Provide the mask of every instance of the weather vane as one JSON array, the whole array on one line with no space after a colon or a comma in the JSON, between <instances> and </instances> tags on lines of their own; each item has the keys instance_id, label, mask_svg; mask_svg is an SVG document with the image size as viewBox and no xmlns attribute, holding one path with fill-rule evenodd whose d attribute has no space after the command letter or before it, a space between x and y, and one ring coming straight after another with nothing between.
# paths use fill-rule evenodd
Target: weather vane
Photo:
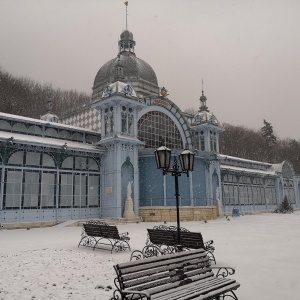
<instances>
[{"instance_id":1,"label":"weather vane","mask_svg":"<svg viewBox=\"0 0 300 300\"><path fill-rule=\"evenodd\" d=\"M127 13L128 1L125 1L124 3L126 7L126 31L127 29L127 18L128 14Z\"/></svg>"}]
</instances>

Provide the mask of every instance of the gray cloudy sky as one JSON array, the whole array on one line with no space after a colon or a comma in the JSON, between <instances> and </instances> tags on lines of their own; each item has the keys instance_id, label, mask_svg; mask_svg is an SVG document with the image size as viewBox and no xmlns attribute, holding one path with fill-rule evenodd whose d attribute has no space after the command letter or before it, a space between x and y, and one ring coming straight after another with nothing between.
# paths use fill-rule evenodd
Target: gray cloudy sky
<instances>
[{"instance_id":1,"label":"gray cloudy sky","mask_svg":"<svg viewBox=\"0 0 300 300\"><path fill-rule=\"evenodd\" d=\"M202 78L209 108L217 117L219 121L259 129L263 124L263 119L271 122L275 131L280 138L290 137L300 140L300 0L129 0L128 13L128 29L133 32L136 43L135 54L149 63L155 71L160 85L168 89L170 99L176 103L182 110L193 107L198 109ZM0 0L0 64L3 69L15 75L27 77L42 82L52 82L53 86L91 93L94 78L99 68L110 59L116 57L118 51L117 44L120 33L125 29L125 6L123 0Z\"/></svg>"}]
</instances>

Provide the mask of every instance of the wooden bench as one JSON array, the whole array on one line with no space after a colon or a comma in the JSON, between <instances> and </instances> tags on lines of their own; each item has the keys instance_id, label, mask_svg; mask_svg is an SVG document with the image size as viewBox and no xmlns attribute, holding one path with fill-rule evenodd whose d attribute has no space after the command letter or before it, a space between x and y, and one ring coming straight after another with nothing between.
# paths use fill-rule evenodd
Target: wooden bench
<instances>
[{"instance_id":1,"label":"wooden bench","mask_svg":"<svg viewBox=\"0 0 300 300\"><path fill-rule=\"evenodd\" d=\"M214 253L213 241L211 240L205 243L203 242L203 238L201 232L189 232L186 228L181 228L180 235L180 244L178 238L177 227L173 226L169 227L162 225L151 229L147 229L148 233L148 238L146 242L146 246L141 250L143 251L135 250L131 255L131 260L135 259L146 258L163 254L163 255L177 252L185 250L196 249L203 249L206 251L209 258L211 262L213 261L216 265L216 260L213 251Z\"/></svg>"},{"instance_id":2,"label":"wooden bench","mask_svg":"<svg viewBox=\"0 0 300 300\"><path fill-rule=\"evenodd\" d=\"M234 280L226 277L235 273L235 269L228 267L211 267L209 259L204 249L198 249L196 250L186 251L123 263L114 266L117 276L115 280L116 289L111 300L152 299L159 300L163 300L214 299L223 299L226 297L233 299L238 300L237 295L233 292L241 285ZM216 270L214 275L213 270Z\"/></svg>"},{"instance_id":3,"label":"wooden bench","mask_svg":"<svg viewBox=\"0 0 300 300\"><path fill-rule=\"evenodd\" d=\"M204 249L207 251L215 252L214 251L213 240L210 240L204 243L203 240L201 233L196 233L195 238L196 237L197 237L196 235L198 235L200 240L199 242L204 245ZM177 232L177 228L176 226L172 226L160 225L158 226L154 226L153 229L157 230L170 231ZM188 247L185 248L197 249L197 239L195 239L192 241L196 243L194 244L190 244L191 243L187 241L189 235L187 234L182 234L184 235L183 239L185 239L191 246L191 247L186 246ZM190 231L183 227L180 227L180 231L181 233L186 232L186 233L190 232ZM177 234L176 237L177 239ZM147 245L147 240L146 243Z\"/></svg>"},{"instance_id":4,"label":"wooden bench","mask_svg":"<svg viewBox=\"0 0 300 300\"><path fill-rule=\"evenodd\" d=\"M80 245L83 246L92 247L93 249L97 248L105 250L114 251L112 250L119 251L124 251L128 248L130 250L128 233L119 234L117 227L109 225L104 222L98 221L89 221L83 224L83 229L80 242L79 241L78 248ZM109 249L105 248L99 247L99 245L107 245L111 247Z\"/></svg>"}]
</instances>

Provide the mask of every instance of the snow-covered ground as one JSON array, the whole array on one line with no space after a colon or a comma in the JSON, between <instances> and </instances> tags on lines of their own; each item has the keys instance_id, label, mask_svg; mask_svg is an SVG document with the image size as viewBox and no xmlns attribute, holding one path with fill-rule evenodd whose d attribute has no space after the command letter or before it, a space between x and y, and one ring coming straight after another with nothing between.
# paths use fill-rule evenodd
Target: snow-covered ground
<instances>
[{"instance_id":1,"label":"snow-covered ground","mask_svg":"<svg viewBox=\"0 0 300 300\"><path fill-rule=\"evenodd\" d=\"M130 255L129 251L111 254L109 251L95 250L85 247L77 247L81 234L81 227L68 227L66 222L53 227L45 228L8 230L4 229L0 230L0 299L7 300L48 299L69 299L108 300L113 293L107 286L114 288L113 281L115 276L113 265L117 263L129 261ZM182 222L180 225L192 231L201 231L205 240L214 239L217 266L231 266L235 268L237 273L232 276L242 285L236 292L239 300L300 300L300 210L292 214L268 214L250 215L233 218L228 221L224 218L206 222ZM151 228L159 223L138 223L140 224L117 224L120 232L129 231L131 239L130 243L132 250L140 249L144 246L146 238L146 228ZM174 222L166 225L176 225Z\"/></svg>"}]
</instances>

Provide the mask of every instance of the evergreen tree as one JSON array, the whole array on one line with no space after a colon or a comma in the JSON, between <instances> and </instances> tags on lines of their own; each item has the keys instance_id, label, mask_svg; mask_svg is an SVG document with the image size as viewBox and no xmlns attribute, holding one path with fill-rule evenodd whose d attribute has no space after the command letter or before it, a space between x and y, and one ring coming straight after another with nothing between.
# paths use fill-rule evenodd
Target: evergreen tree
<instances>
[{"instance_id":1,"label":"evergreen tree","mask_svg":"<svg viewBox=\"0 0 300 300\"><path fill-rule=\"evenodd\" d=\"M286 194L283 201L279 206L274 212L279 213L292 213L294 211L293 207L289 202L287 197Z\"/></svg>"},{"instance_id":2,"label":"evergreen tree","mask_svg":"<svg viewBox=\"0 0 300 300\"><path fill-rule=\"evenodd\" d=\"M276 136L274 134L273 130L273 126L268 122L264 119L263 122L264 122L264 126L261 128L261 132L266 141L268 145L268 146L272 146L272 145L276 144Z\"/></svg>"}]
</instances>

